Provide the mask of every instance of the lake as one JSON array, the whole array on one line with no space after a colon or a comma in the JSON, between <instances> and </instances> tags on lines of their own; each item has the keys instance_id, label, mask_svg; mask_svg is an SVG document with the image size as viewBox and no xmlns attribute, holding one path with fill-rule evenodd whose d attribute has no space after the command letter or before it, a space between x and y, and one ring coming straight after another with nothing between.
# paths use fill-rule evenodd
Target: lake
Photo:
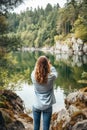
<instances>
[{"instance_id":1,"label":"lake","mask_svg":"<svg viewBox=\"0 0 87 130\"><path fill-rule=\"evenodd\" d=\"M87 55L80 56L76 55L62 54L57 54L48 52L46 53L39 51L35 51L31 52L25 51L27 52L16 52L12 54L12 60L15 61L16 64L13 66L10 67L14 67L14 72L10 69L11 72L10 72L12 76L10 85L10 89L12 89L23 99L26 109L28 110L32 109L32 105L34 101L33 97L34 95L33 86L31 80L31 73L34 68L35 64L36 61L38 57L42 55L46 55L49 56L51 62L54 67L55 65L55 67L58 72L58 77L55 82L54 85L54 91L56 98L56 103L53 107L53 112L58 111L63 108L64 108L64 100L67 95L71 92L78 90L78 89L86 86L87 84L83 83L82 80L82 74L85 72L87 72ZM12 81L13 83L14 81L15 87L11 87L13 86Z\"/></svg>"},{"instance_id":2,"label":"lake","mask_svg":"<svg viewBox=\"0 0 87 130\"><path fill-rule=\"evenodd\" d=\"M22 84L22 90L20 91L16 91L17 94L21 97L24 102L26 110L27 111L31 110L30 111L32 110L32 106L34 102L34 93L33 86L31 85L26 84ZM59 87L58 88L54 90L54 92L56 99L56 104L53 105L53 112L55 112L61 110L63 108L65 108L64 103L65 93L64 95L64 90Z\"/></svg>"}]
</instances>

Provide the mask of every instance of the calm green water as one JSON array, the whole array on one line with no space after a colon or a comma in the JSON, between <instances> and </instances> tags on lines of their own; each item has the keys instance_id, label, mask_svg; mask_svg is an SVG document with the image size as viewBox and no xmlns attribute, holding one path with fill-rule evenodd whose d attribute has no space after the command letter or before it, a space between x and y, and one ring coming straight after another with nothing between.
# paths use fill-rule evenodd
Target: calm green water
<instances>
[{"instance_id":1,"label":"calm green water","mask_svg":"<svg viewBox=\"0 0 87 130\"><path fill-rule=\"evenodd\" d=\"M54 111L59 110L62 108L64 108L64 99L67 95L69 93L78 89L86 86L87 84L81 83L82 78L81 77L83 72L87 72L87 55L81 56L76 55L70 56L67 54L56 54L46 53L35 51L37 52L16 52L12 54L12 59L11 59L14 64L12 66L8 64L7 67L6 71L9 71L8 75L12 74L11 75L9 79L5 79L8 81L10 80L10 83L8 88L14 90L24 101L25 107L28 109L32 109L32 105L34 101L33 100L33 88L30 76L33 69L35 65L35 63L38 57L42 55L48 55L52 64L56 67L56 69L58 72L58 77L55 82L54 84L56 100L57 102L54 106ZM10 69L8 70L8 65ZM79 82L80 80L80 84Z\"/></svg>"},{"instance_id":2,"label":"calm green water","mask_svg":"<svg viewBox=\"0 0 87 130\"><path fill-rule=\"evenodd\" d=\"M72 90L72 91L79 88L83 87L87 84L82 84L77 82L80 80L81 80L81 76L83 72L87 72L87 55L81 56L76 55L70 56L67 54L52 54L48 53L48 54L41 52L18 52L13 54L13 60L15 56L16 57L17 63L15 67L16 68L15 71L16 71L20 74L25 76L25 81L29 83L27 84L32 84L31 81L31 80L30 76L33 69L34 69L35 63L38 57L42 55L48 55L53 66L55 66L57 71L58 71L58 77L54 85L56 89L57 88L60 87L62 89L66 92L68 89L68 92Z\"/></svg>"},{"instance_id":3,"label":"calm green water","mask_svg":"<svg viewBox=\"0 0 87 130\"><path fill-rule=\"evenodd\" d=\"M29 74L26 77L26 82L25 82L20 86L22 87L21 91L16 91L19 96L21 96L24 101L25 105L27 109L32 109L32 105L34 101L33 100L33 95L34 95L33 91L33 87L32 85L30 76L33 69L35 65L35 63L38 57L42 55L48 55L53 66L55 66L58 72L58 77L55 82L54 87L55 89L56 103L53 108L54 108L54 111L61 110L59 109L64 108L64 99L67 95L67 94L80 88L86 86L86 84L82 84L77 82L80 80L81 80L81 76L84 71L87 72L87 57L86 55L82 56L78 56L76 55L70 56L66 54L54 54L46 53L48 54L41 52L24 52L20 53L16 53L13 55L17 57L18 64L16 65L18 66L20 71L25 71Z\"/></svg>"}]
</instances>

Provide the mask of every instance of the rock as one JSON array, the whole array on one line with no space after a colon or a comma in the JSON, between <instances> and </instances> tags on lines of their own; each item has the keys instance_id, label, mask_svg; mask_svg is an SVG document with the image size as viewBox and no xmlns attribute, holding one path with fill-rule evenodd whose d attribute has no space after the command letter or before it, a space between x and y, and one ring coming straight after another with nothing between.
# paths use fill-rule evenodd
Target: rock
<instances>
[{"instance_id":1,"label":"rock","mask_svg":"<svg viewBox=\"0 0 87 130\"><path fill-rule=\"evenodd\" d=\"M24 105L22 99L15 93L9 90L4 90L3 92L3 96L6 97L7 104L5 104L5 106L9 108L9 106L11 110L12 108L12 111L17 112L23 112L24 110ZM7 105L8 106L6 106L6 105Z\"/></svg>"},{"instance_id":2,"label":"rock","mask_svg":"<svg viewBox=\"0 0 87 130\"><path fill-rule=\"evenodd\" d=\"M67 96L65 100L66 108L61 110L61 111L54 113L52 116L50 130L87 130L87 87L84 88L79 90L80 91L74 92L72 93ZM24 106L23 102L19 96L13 92L8 90L4 90L6 91L0 91L0 130L33 130L33 121L32 117L28 116L24 111Z\"/></svg>"},{"instance_id":3,"label":"rock","mask_svg":"<svg viewBox=\"0 0 87 130\"><path fill-rule=\"evenodd\" d=\"M80 91L72 93L71 93L66 97L65 101L66 107L69 107L69 104L70 105L74 103L79 99L80 100L82 100L83 96L83 93ZM67 105L68 105L68 106L67 106Z\"/></svg>"},{"instance_id":4,"label":"rock","mask_svg":"<svg viewBox=\"0 0 87 130\"><path fill-rule=\"evenodd\" d=\"M14 118L12 117L15 117L10 115L12 114L10 114L3 109L0 109L0 130L25 130L25 128L22 122L16 120L18 119Z\"/></svg>"},{"instance_id":5,"label":"rock","mask_svg":"<svg viewBox=\"0 0 87 130\"><path fill-rule=\"evenodd\" d=\"M13 122L7 126L7 130L25 130L25 128L22 122L21 122L17 120L14 122Z\"/></svg>"},{"instance_id":6,"label":"rock","mask_svg":"<svg viewBox=\"0 0 87 130\"><path fill-rule=\"evenodd\" d=\"M9 90L2 90L4 91L0 91L0 130L29 130L29 129L33 130L33 119L28 115L24 112L24 104L21 98L15 93Z\"/></svg>"},{"instance_id":7,"label":"rock","mask_svg":"<svg viewBox=\"0 0 87 130\"><path fill-rule=\"evenodd\" d=\"M2 112L0 110L0 127L1 125L4 126L5 122L3 116L2 117Z\"/></svg>"},{"instance_id":8,"label":"rock","mask_svg":"<svg viewBox=\"0 0 87 130\"><path fill-rule=\"evenodd\" d=\"M86 55L87 53L87 44L85 43L83 47L83 51Z\"/></svg>"},{"instance_id":9,"label":"rock","mask_svg":"<svg viewBox=\"0 0 87 130\"><path fill-rule=\"evenodd\" d=\"M69 114L71 115L75 112L79 112L79 109L73 105L70 105L68 109Z\"/></svg>"},{"instance_id":10,"label":"rock","mask_svg":"<svg viewBox=\"0 0 87 130\"><path fill-rule=\"evenodd\" d=\"M50 130L87 130L87 87L84 88L79 90L79 91L71 93L67 96L65 100L66 108L67 109L62 109L62 110L58 112L53 114L52 117Z\"/></svg>"},{"instance_id":11,"label":"rock","mask_svg":"<svg viewBox=\"0 0 87 130\"><path fill-rule=\"evenodd\" d=\"M62 127L66 127L65 126L69 121L70 123L70 117L68 111L64 109L62 109L58 114L57 120L59 123L62 119L63 123Z\"/></svg>"},{"instance_id":12,"label":"rock","mask_svg":"<svg viewBox=\"0 0 87 130\"><path fill-rule=\"evenodd\" d=\"M87 130L87 120L83 120L83 121L78 122L73 126L72 130Z\"/></svg>"},{"instance_id":13,"label":"rock","mask_svg":"<svg viewBox=\"0 0 87 130\"><path fill-rule=\"evenodd\" d=\"M86 107L87 105L87 92L83 92L86 91L87 87L86 88L85 87L83 91L82 89L76 92L72 93L71 93L67 96L65 100L66 108L68 109L71 104L75 104L73 105L75 106L79 109L81 110L82 109Z\"/></svg>"},{"instance_id":14,"label":"rock","mask_svg":"<svg viewBox=\"0 0 87 130\"><path fill-rule=\"evenodd\" d=\"M80 111L78 112L74 112L71 116L70 123L69 121L66 125L66 130L72 130L72 128L77 122L82 121L86 119L86 116Z\"/></svg>"}]
</instances>

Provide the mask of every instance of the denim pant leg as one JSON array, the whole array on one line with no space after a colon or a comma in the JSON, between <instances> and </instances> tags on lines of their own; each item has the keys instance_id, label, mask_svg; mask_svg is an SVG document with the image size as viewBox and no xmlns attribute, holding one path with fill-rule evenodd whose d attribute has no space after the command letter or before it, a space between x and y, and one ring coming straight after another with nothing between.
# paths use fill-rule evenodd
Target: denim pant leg
<instances>
[{"instance_id":1,"label":"denim pant leg","mask_svg":"<svg viewBox=\"0 0 87 130\"><path fill-rule=\"evenodd\" d=\"M35 108L33 108L33 112L34 124L34 130L40 130L40 123L41 115L41 111Z\"/></svg>"},{"instance_id":2,"label":"denim pant leg","mask_svg":"<svg viewBox=\"0 0 87 130\"><path fill-rule=\"evenodd\" d=\"M52 113L52 107L49 108L43 111L43 130L49 130L50 124Z\"/></svg>"}]
</instances>

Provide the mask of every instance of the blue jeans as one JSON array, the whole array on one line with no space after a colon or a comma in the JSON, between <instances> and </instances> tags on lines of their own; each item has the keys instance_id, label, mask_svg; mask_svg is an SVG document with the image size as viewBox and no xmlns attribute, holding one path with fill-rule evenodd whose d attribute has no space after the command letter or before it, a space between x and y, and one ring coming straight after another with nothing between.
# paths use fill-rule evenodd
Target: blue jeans
<instances>
[{"instance_id":1,"label":"blue jeans","mask_svg":"<svg viewBox=\"0 0 87 130\"><path fill-rule=\"evenodd\" d=\"M33 111L34 123L34 130L40 130L40 125L41 115L42 112L43 116L43 130L49 130L51 118L52 112L52 107L51 107L47 109L42 111L42 110L37 109L33 107Z\"/></svg>"}]
</instances>

